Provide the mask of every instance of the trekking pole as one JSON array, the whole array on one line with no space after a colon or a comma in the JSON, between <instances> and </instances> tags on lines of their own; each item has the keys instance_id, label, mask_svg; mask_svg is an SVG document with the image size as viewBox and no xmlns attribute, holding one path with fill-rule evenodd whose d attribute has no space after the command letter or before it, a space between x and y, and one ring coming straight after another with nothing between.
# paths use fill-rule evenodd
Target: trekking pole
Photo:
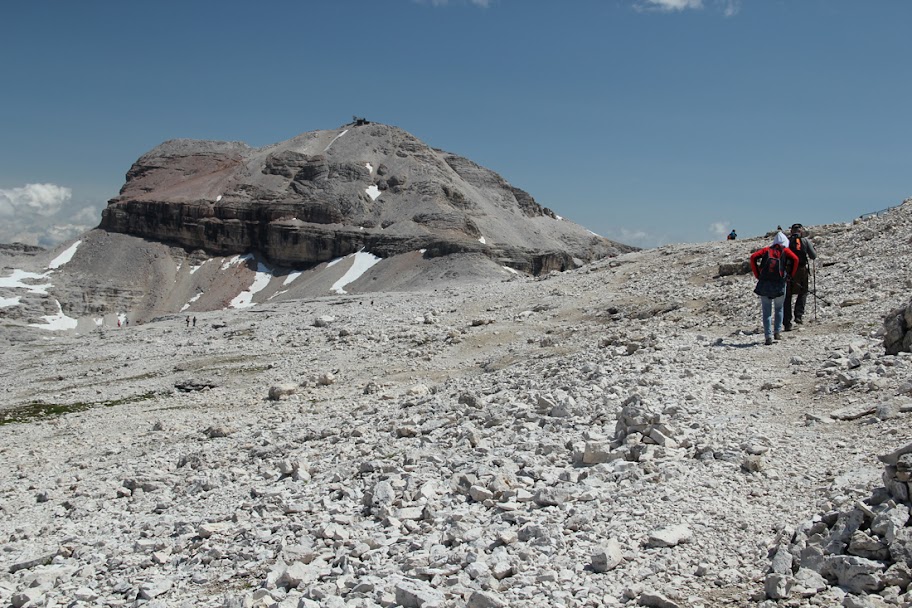
<instances>
[{"instance_id":1,"label":"trekking pole","mask_svg":"<svg viewBox=\"0 0 912 608\"><path fill-rule=\"evenodd\" d=\"M814 318L815 324L817 321L817 299L816 276L816 260L813 260L811 267L811 272L813 289L814 301Z\"/></svg>"}]
</instances>

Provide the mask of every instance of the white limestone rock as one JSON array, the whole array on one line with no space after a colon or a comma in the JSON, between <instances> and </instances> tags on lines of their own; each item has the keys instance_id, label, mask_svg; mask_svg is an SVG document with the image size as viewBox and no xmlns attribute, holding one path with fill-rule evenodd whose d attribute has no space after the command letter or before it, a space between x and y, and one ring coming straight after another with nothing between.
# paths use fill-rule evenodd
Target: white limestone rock
<instances>
[{"instance_id":1,"label":"white limestone rock","mask_svg":"<svg viewBox=\"0 0 912 608\"><path fill-rule=\"evenodd\" d=\"M210 522L204 523L197 527L196 534L202 538L208 538L214 535L220 535L224 534L230 530L236 525L231 522L223 521L221 522Z\"/></svg>"},{"instance_id":2,"label":"white limestone rock","mask_svg":"<svg viewBox=\"0 0 912 608\"><path fill-rule=\"evenodd\" d=\"M693 534L689 527L685 524L670 526L652 531L648 536L647 545L651 547L674 547L680 544L689 542L692 538Z\"/></svg>"},{"instance_id":3,"label":"white limestone rock","mask_svg":"<svg viewBox=\"0 0 912 608\"><path fill-rule=\"evenodd\" d=\"M151 600L166 594L171 590L174 585L173 581L169 578L159 576L143 582L139 586L139 599Z\"/></svg>"},{"instance_id":4,"label":"white limestone rock","mask_svg":"<svg viewBox=\"0 0 912 608\"><path fill-rule=\"evenodd\" d=\"M637 603L638 605L650 608L683 608L683 605L659 593L651 591L645 591L638 596Z\"/></svg>"},{"instance_id":5,"label":"white limestone rock","mask_svg":"<svg viewBox=\"0 0 912 608\"><path fill-rule=\"evenodd\" d=\"M407 579L399 582L395 585L395 602L404 608L430 608L439 607L443 605L445 599L443 593L435 589L423 581Z\"/></svg>"},{"instance_id":6,"label":"white limestone rock","mask_svg":"<svg viewBox=\"0 0 912 608\"><path fill-rule=\"evenodd\" d=\"M604 573L615 569L623 560L623 553L620 545L616 539L611 538L603 545L593 552L591 560L591 566L593 571L599 573Z\"/></svg>"},{"instance_id":7,"label":"white limestone rock","mask_svg":"<svg viewBox=\"0 0 912 608\"><path fill-rule=\"evenodd\" d=\"M466 608L506 608L509 604L498 595L492 592L482 591L473 591L470 596L466 604Z\"/></svg>"}]
</instances>

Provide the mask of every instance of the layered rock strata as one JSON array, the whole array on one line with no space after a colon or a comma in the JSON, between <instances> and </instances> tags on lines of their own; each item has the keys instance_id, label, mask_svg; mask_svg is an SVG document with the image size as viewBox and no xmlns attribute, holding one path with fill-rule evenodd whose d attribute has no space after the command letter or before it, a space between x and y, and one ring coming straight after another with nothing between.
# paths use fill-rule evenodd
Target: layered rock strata
<instances>
[{"instance_id":1,"label":"layered rock strata","mask_svg":"<svg viewBox=\"0 0 912 608\"><path fill-rule=\"evenodd\" d=\"M632 250L566 221L497 174L457 155L433 149L401 129L377 123L306 133L285 142L257 149L242 143L183 140L169 140L141 157L130 169L120 195L109 202L100 225L105 229L223 255L257 252L274 264L292 267L315 265L362 250L384 257L422 249L430 257L459 253L482 253L510 267L535 274L576 267L583 262Z\"/></svg>"}]
</instances>

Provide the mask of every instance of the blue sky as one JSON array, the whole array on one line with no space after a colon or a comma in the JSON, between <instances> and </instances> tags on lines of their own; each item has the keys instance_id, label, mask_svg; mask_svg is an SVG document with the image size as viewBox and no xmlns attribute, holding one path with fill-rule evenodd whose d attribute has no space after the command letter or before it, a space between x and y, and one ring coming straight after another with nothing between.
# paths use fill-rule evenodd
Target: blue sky
<instances>
[{"instance_id":1,"label":"blue sky","mask_svg":"<svg viewBox=\"0 0 912 608\"><path fill-rule=\"evenodd\" d=\"M641 246L720 239L733 227L745 238L797 221L808 225L844 221L900 203L912 194L912 62L909 47L912 1L896 0L333 0L88 2L31 0L0 3L0 126L0 242L19 240L50 245L97 224L106 201L116 195L131 164L142 154L170 137L240 141L259 147L308 131L337 128L355 115L404 128L430 145L463 155L497 172L563 216L609 238Z\"/></svg>"}]
</instances>

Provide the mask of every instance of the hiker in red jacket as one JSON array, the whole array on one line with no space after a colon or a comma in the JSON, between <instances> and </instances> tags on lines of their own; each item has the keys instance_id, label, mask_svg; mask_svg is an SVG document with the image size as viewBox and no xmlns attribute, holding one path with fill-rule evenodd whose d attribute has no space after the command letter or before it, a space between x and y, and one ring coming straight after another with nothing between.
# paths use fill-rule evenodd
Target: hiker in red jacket
<instances>
[{"instance_id":1,"label":"hiker in red jacket","mask_svg":"<svg viewBox=\"0 0 912 608\"><path fill-rule=\"evenodd\" d=\"M783 307L786 293L787 277L793 276L798 269L799 259L789 248L789 240L782 232L778 232L772 244L753 253L750 258L751 270L758 281L754 291L760 298L765 340L765 345L771 345L774 340L779 340L783 324Z\"/></svg>"}]
</instances>

